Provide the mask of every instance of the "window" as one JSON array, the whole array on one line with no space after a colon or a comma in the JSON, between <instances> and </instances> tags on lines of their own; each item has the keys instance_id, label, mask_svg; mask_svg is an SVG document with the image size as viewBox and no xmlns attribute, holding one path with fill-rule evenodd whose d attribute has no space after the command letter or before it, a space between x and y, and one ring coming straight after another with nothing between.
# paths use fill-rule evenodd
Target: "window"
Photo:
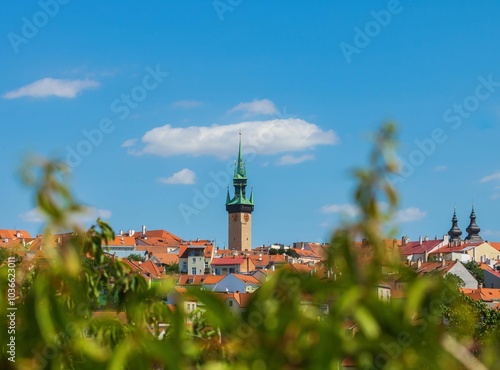
<instances>
[{"instance_id":1,"label":"window","mask_svg":"<svg viewBox=\"0 0 500 370\"><path fill-rule=\"evenodd\" d=\"M196 275L196 267L192 267L191 275L192 273L192 275Z\"/></svg>"},{"instance_id":2,"label":"window","mask_svg":"<svg viewBox=\"0 0 500 370\"><path fill-rule=\"evenodd\" d=\"M233 305L233 301L231 300L229 300L228 303L231 308Z\"/></svg>"},{"instance_id":3,"label":"window","mask_svg":"<svg viewBox=\"0 0 500 370\"><path fill-rule=\"evenodd\" d=\"M193 257L192 260L193 263L196 263L196 258Z\"/></svg>"},{"instance_id":4,"label":"window","mask_svg":"<svg viewBox=\"0 0 500 370\"><path fill-rule=\"evenodd\" d=\"M182 265L182 268L183 272L187 272L187 262L184 261Z\"/></svg>"},{"instance_id":5,"label":"window","mask_svg":"<svg viewBox=\"0 0 500 370\"><path fill-rule=\"evenodd\" d=\"M209 264L206 260L205 265L205 269L208 269L209 268Z\"/></svg>"}]
</instances>

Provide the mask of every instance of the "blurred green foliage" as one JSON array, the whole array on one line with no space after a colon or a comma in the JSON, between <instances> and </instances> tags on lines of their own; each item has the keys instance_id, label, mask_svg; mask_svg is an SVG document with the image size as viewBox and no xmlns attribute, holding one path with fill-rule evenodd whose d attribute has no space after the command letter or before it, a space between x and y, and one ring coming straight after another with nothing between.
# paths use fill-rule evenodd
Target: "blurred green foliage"
<instances>
[{"instance_id":1,"label":"blurred green foliage","mask_svg":"<svg viewBox=\"0 0 500 370\"><path fill-rule=\"evenodd\" d=\"M165 304L165 297L172 288L171 280L149 285L142 276L133 274L118 260L107 257L100 247L115 236L111 228L99 219L89 230L83 230L71 220L82 210L66 186L65 167L51 161L35 163L24 172L25 181L37 189L37 204L47 220L45 235L71 230L75 231L60 247L48 237L44 249L47 259L43 265L27 271L17 267L16 305L15 362L9 361L7 330L0 330L2 347L0 369L341 369L345 360L355 363L359 369L500 369L496 356L499 342L498 313L458 293L459 280L436 277L422 278L402 265L397 251L388 248L382 239L387 235L386 226L397 205L397 193L387 181L387 175L397 171L393 156L395 125L387 124L376 134L368 168L353 171L357 182L354 198L361 212L357 220L333 232L325 275L300 273L290 268L278 269L271 279L258 289L247 310L238 316L210 291L191 290L202 308L188 314L180 303L174 310ZM388 278L388 272L401 274L407 283L406 298L388 302L378 298L377 286ZM4 263L0 269L0 319L6 329L8 309L6 303L8 266ZM119 316L96 315L94 311L102 309L102 292L107 292L107 302ZM370 248L369 262L352 246L361 240Z\"/></svg>"}]
</instances>

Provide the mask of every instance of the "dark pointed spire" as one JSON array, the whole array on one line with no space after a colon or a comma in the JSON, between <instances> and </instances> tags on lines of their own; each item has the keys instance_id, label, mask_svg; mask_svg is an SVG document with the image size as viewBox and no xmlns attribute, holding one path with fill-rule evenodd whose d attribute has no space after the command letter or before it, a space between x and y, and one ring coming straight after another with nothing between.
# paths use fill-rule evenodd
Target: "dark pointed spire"
<instances>
[{"instance_id":1,"label":"dark pointed spire","mask_svg":"<svg viewBox=\"0 0 500 370\"><path fill-rule=\"evenodd\" d=\"M468 234L468 235L465 239L465 240L470 241L483 241L483 239L479 236L479 232L481 231L480 227L477 225L476 220L476 215L474 209L474 204L473 202L470 217L470 223L466 230Z\"/></svg>"},{"instance_id":2,"label":"dark pointed spire","mask_svg":"<svg viewBox=\"0 0 500 370\"><path fill-rule=\"evenodd\" d=\"M458 219L456 215L456 208L454 208L454 213L452 219L452 226L450 230L449 229L448 234L450 238L450 243L460 242L461 238L462 232L458 226Z\"/></svg>"}]
</instances>

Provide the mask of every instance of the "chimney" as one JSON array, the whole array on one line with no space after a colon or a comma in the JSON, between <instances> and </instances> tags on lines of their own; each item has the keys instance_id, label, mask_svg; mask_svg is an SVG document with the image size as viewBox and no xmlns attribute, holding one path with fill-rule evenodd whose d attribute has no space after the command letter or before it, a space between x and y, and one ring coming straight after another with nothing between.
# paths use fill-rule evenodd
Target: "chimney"
<instances>
[{"instance_id":1,"label":"chimney","mask_svg":"<svg viewBox=\"0 0 500 370\"><path fill-rule=\"evenodd\" d=\"M426 242L429 241L429 237L426 235L424 239Z\"/></svg>"},{"instance_id":2,"label":"chimney","mask_svg":"<svg viewBox=\"0 0 500 370\"><path fill-rule=\"evenodd\" d=\"M448 234L444 234L443 237L443 243L444 245L449 244L449 236Z\"/></svg>"},{"instance_id":3,"label":"chimney","mask_svg":"<svg viewBox=\"0 0 500 370\"><path fill-rule=\"evenodd\" d=\"M427 262L428 260L428 252L425 248L424 253L424 261L422 262Z\"/></svg>"},{"instance_id":4,"label":"chimney","mask_svg":"<svg viewBox=\"0 0 500 370\"><path fill-rule=\"evenodd\" d=\"M275 271L275 265L274 264L271 266L271 270L274 271Z\"/></svg>"},{"instance_id":5,"label":"chimney","mask_svg":"<svg viewBox=\"0 0 500 370\"><path fill-rule=\"evenodd\" d=\"M441 261L441 266L444 267L445 265L445 261L444 256Z\"/></svg>"},{"instance_id":6,"label":"chimney","mask_svg":"<svg viewBox=\"0 0 500 370\"><path fill-rule=\"evenodd\" d=\"M417 262L417 269L420 269L422 264L422 263L421 259L418 259Z\"/></svg>"},{"instance_id":7,"label":"chimney","mask_svg":"<svg viewBox=\"0 0 500 370\"><path fill-rule=\"evenodd\" d=\"M422 240L423 242L422 236L419 236L419 245L422 245Z\"/></svg>"},{"instance_id":8,"label":"chimney","mask_svg":"<svg viewBox=\"0 0 500 370\"><path fill-rule=\"evenodd\" d=\"M144 225L142 225L142 229L141 234L143 237L146 235L146 226Z\"/></svg>"},{"instance_id":9,"label":"chimney","mask_svg":"<svg viewBox=\"0 0 500 370\"><path fill-rule=\"evenodd\" d=\"M118 236L119 235L123 235L123 229L122 231L120 228Z\"/></svg>"}]
</instances>

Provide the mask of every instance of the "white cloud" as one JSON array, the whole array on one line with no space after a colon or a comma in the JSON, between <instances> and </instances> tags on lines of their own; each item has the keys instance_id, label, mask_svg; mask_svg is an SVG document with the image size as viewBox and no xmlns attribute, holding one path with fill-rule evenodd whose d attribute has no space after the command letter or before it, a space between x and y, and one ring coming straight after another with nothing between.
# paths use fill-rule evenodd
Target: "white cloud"
<instances>
[{"instance_id":1,"label":"white cloud","mask_svg":"<svg viewBox=\"0 0 500 370\"><path fill-rule=\"evenodd\" d=\"M166 157L180 155L189 155L193 156L212 155L222 158L227 158L235 154L239 138L239 133L242 132L243 149L245 153L264 154L264 155L306 150L318 145L332 145L338 143L338 137L333 130L324 131L317 126L300 119L291 118L262 121L250 121L227 125L176 127L168 125L151 129L141 138L144 148L131 153L136 155L149 154Z\"/></svg>"},{"instance_id":2,"label":"white cloud","mask_svg":"<svg viewBox=\"0 0 500 370\"><path fill-rule=\"evenodd\" d=\"M122 145L121 143L121 147L130 147L134 146L137 142L139 140L135 139L128 139L130 140L126 140Z\"/></svg>"},{"instance_id":3,"label":"white cloud","mask_svg":"<svg viewBox=\"0 0 500 370\"><path fill-rule=\"evenodd\" d=\"M445 165L439 165L433 168L435 169L432 169L436 172L443 172L448 170L448 167Z\"/></svg>"},{"instance_id":4,"label":"white cloud","mask_svg":"<svg viewBox=\"0 0 500 370\"><path fill-rule=\"evenodd\" d=\"M394 216L394 221L400 223L411 222L420 220L424 218L427 214L423 211L418 208L414 207L410 207L405 209L397 211Z\"/></svg>"},{"instance_id":5,"label":"white cloud","mask_svg":"<svg viewBox=\"0 0 500 370\"><path fill-rule=\"evenodd\" d=\"M81 222L95 221L98 217L102 218L103 219L107 219L111 218L112 212L106 209L97 208L93 207L86 207L84 211L83 211L81 215L77 216L76 221Z\"/></svg>"},{"instance_id":6,"label":"white cloud","mask_svg":"<svg viewBox=\"0 0 500 370\"><path fill-rule=\"evenodd\" d=\"M103 209L99 209L95 207L84 207L81 213L77 214L73 216L72 221L76 223L93 222L98 218L107 219L111 218L112 212L108 210ZM44 221L45 217L38 208L34 208L20 215L21 219L27 222L36 223L40 223Z\"/></svg>"},{"instance_id":7,"label":"white cloud","mask_svg":"<svg viewBox=\"0 0 500 370\"><path fill-rule=\"evenodd\" d=\"M21 213L20 217L23 221L33 223L39 223L43 221L43 217L38 208L34 208L22 214Z\"/></svg>"},{"instance_id":8,"label":"white cloud","mask_svg":"<svg viewBox=\"0 0 500 370\"><path fill-rule=\"evenodd\" d=\"M189 109L198 107L203 105L203 102L195 100L181 100L173 103L172 106L175 108Z\"/></svg>"},{"instance_id":9,"label":"white cloud","mask_svg":"<svg viewBox=\"0 0 500 370\"><path fill-rule=\"evenodd\" d=\"M261 100L255 99L250 102L244 102L240 103L228 111L229 114L239 112L243 113L244 117L248 117L260 115L274 115L280 113L272 101L268 99L263 99Z\"/></svg>"},{"instance_id":10,"label":"white cloud","mask_svg":"<svg viewBox=\"0 0 500 370\"><path fill-rule=\"evenodd\" d=\"M194 184L195 182L196 177L195 172L189 169L185 168L175 173L170 177L166 178L161 178L160 177L159 182L167 184Z\"/></svg>"},{"instance_id":11,"label":"white cloud","mask_svg":"<svg viewBox=\"0 0 500 370\"><path fill-rule=\"evenodd\" d=\"M306 154L299 156L295 156L287 154L283 156L278 160L277 164L280 165L290 165L299 164L306 161L312 160L315 158L314 155Z\"/></svg>"},{"instance_id":12,"label":"white cloud","mask_svg":"<svg viewBox=\"0 0 500 370\"><path fill-rule=\"evenodd\" d=\"M345 215L352 218L357 216L360 212L359 208L355 205L349 204L333 204L329 205L326 205L321 208L322 213L335 214L340 214Z\"/></svg>"},{"instance_id":13,"label":"white cloud","mask_svg":"<svg viewBox=\"0 0 500 370\"><path fill-rule=\"evenodd\" d=\"M482 231L481 234L488 236L494 237L496 238L500 238L500 231L498 230L494 230L489 229Z\"/></svg>"},{"instance_id":14,"label":"white cloud","mask_svg":"<svg viewBox=\"0 0 500 370\"><path fill-rule=\"evenodd\" d=\"M83 80L68 80L48 78L44 78L22 87L16 90L10 91L4 94L2 98L9 99L13 99L23 97L41 98L46 97L53 96L65 98L75 98L78 93L84 89L95 88L101 85L96 81L87 79Z\"/></svg>"},{"instance_id":15,"label":"white cloud","mask_svg":"<svg viewBox=\"0 0 500 370\"><path fill-rule=\"evenodd\" d=\"M485 182L488 182L494 180L500 180L500 172L497 172L490 175L484 177L479 181L483 183Z\"/></svg>"}]
</instances>

